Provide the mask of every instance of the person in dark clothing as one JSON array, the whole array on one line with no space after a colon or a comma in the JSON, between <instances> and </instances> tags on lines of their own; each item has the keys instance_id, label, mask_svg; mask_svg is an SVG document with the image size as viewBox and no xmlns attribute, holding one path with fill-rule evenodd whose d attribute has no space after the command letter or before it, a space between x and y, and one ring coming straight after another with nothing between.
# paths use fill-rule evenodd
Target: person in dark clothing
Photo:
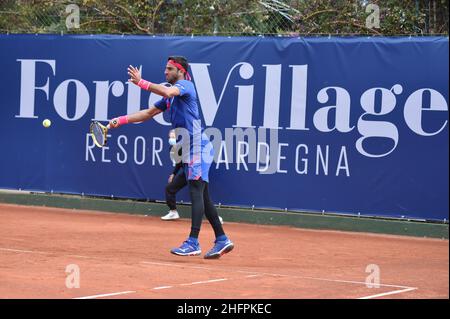
<instances>
[{"instance_id":1,"label":"person in dark clothing","mask_svg":"<svg viewBox=\"0 0 450 319\"><path fill-rule=\"evenodd\" d=\"M173 171L171 175L169 176L168 183L165 188L165 193L166 203L169 208L169 212L165 215L160 218L163 220L174 220L179 219L179 214L177 210L176 203L176 193L187 185L187 181L183 169L183 165L182 161L176 159L175 153L178 149L178 159L182 158L181 157L181 148L178 148L176 144L176 135L174 130L169 131L169 143L171 146L170 151L171 159L175 162L175 166Z\"/></svg>"}]
</instances>

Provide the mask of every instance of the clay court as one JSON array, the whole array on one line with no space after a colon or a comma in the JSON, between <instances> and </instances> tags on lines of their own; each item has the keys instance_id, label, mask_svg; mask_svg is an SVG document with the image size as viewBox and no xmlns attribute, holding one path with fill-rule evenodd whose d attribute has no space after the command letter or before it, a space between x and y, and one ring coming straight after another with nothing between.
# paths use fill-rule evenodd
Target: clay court
<instances>
[{"instance_id":1,"label":"clay court","mask_svg":"<svg viewBox=\"0 0 450 319\"><path fill-rule=\"evenodd\" d=\"M449 298L449 240L346 232L310 230L280 226L267 226L226 222L225 229L236 246L232 252L217 260L205 260L202 256L181 257L170 254L170 249L179 245L189 230L191 220L185 219L168 222L162 221L157 217L53 208L0 204L0 298L65 298L122 298L207 299L211 298L276 299L282 298L293 299L313 298L338 299L380 299ZM203 254L212 247L214 236L211 227L204 222L199 238ZM371 287L365 282L371 273L366 271L371 264L379 267L379 287ZM69 267L79 267L79 288L66 288L66 280L72 273Z\"/></svg>"}]
</instances>

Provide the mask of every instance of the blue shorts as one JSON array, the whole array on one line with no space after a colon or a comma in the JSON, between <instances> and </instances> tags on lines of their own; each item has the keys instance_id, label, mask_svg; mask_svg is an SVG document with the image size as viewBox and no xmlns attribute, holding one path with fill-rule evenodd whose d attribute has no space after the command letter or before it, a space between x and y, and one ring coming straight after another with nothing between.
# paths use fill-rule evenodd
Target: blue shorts
<instances>
[{"instance_id":1,"label":"blue shorts","mask_svg":"<svg viewBox=\"0 0 450 319\"><path fill-rule=\"evenodd\" d=\"M209 170L213 161L214 157L214 150L211 142L209 141L195 152L191 149L189 161L184 163L184 169L186 176L187 180L197 180L201 179L206 182L209 182Z\"/></svg>"}]
</instances>

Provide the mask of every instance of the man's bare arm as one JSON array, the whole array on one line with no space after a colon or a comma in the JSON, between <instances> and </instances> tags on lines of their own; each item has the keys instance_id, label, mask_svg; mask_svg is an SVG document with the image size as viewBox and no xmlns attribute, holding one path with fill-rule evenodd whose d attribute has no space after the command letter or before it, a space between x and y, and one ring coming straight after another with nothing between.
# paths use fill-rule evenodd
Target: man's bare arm
<instances>
[{"instance_id":1,"label":"man's bare arm","mask_svg":"<svg viewBox=\"0 0 450 319\"><path fill-rule=\"evenodd\" d=\"M149 108L129 115L128 116L128 121L131 123L146 121L161 113L163 111L153 106Z\"/></svg>"},{"instance_id":2,"label":"man's bare arm","mask_svg":"<svg viewBox=\"0 0 450 319\"><path fill-rule=\"evenodd\" d=\"M125 122L130 123L141 122L146 121L163 112L163 111L159 109L154 106L153 106L148 109L142 110L132 114L126 116L127 121ZM109 123L110 127L112 128L116 128L123 124L119 119L120 118L113 118Z\"/></svg>"},{"instance_id":3,"label":"man's bare arm","mask_svg":"<svg viewBox=\"0 0 450 319\"><path fill-rule=\"evenodd\" d=\"M166 98L170 98L174 96L177 96L181 93L177 87L166 87L166 86L150 82L142 79L140 72L138 69L130 65L128 68L128 74L130 77L129 81L139 86L145 90L150 91L161 96Z\"/></svg>"}]
</instances>

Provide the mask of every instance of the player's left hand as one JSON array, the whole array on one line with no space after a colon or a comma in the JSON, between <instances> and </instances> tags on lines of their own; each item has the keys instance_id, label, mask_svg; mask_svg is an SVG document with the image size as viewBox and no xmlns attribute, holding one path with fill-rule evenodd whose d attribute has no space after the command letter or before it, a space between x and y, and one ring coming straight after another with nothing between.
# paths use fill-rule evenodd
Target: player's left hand
<instances>
[{"instance_id":1,"label":"player's left hand","mask_svg":"<svg viewBox=\"0 0 450 319\"><path fill-rule=\"evenodd\" d=\"M129 82L131 82L137 85L141 79L141 75L139 70L133 66L130 65L127 70L128 70L128 74L130 77Z\"/></svg>"}]
</instances>

